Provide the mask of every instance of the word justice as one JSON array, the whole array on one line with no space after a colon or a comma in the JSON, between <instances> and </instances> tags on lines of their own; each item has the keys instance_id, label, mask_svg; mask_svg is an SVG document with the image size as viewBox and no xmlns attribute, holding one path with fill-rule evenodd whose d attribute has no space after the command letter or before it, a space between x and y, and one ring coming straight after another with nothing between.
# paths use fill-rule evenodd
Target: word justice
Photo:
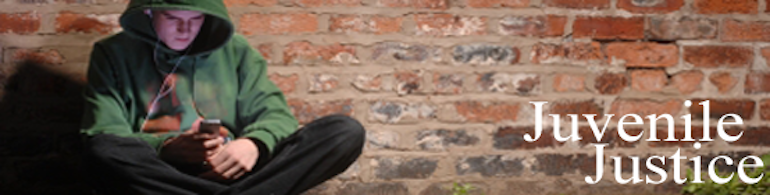
<instances>
[{"instance_id":1,"label":"word justice","mask_svg":"<svg viewBox=\"0 0 770 195\"><path fill-rule=\"evenodd\" d=\"M675 138L674 117L669 114L658 115L654 114L646 116L650 125L649 137L646 141L656 142L663 141L713 141L709 131L710 120L709 113L709 100L698 103L703 107L703 137L697 140L692 138L692 121L690 113L681 117L684 121L684 128L685 134L683 139ZM646 159L646 168L660 176L660 180L652 180L648 174L643 181L639 174L640 164L638 156L628 156L632 161L632 177L628 179L623 178L621 172L622 157L611 156L614 162L614 170L615 180L621 184L645 182L649 184L661 184L667 179L667 174L664 169L652 163L655 159L665 166L666 160L664 156L652 156ZM617 122L617 132L620 138L628 142L636 142L644 136L645 130L637 135L631 135L624 129L625 125L644 125L642 117L636 114L625 114ZM578 114L567 114L571 121L571 133L565 137L560 134L560 116L556 114L549 114L553 119L553 136L558 142L573 141L578 141L582 139L578 133ZM725 125L743 125L743 119L737 114L724 114L717 122L717 133L720 138L728 142L737 141L743 135L743 131L736 135L731 135L725 132ZM751 178L745 173L744 168L755 168L764 166L760 158L756 156L747 156L739 161L737 169L739 178L745 183L752 184L759 182L764 173L756 178ZM533 142L539 139L543 130L543 107L548 101L531 101L535 108L535 129L534 136L528 133L523 136L524 140L528 142ZM602 179L603 173L605 143L592 143L596 150L596 171L595 179L589 176L585 176L585 181L590 184L596 184ZM726 183L733 178L734 172L723 178L715 174L715 164L720 160L724 160L726 164L730 166L734 165L733 159L727 156L717 156L711 160L708 166L708 174L711 180L720 185ZM600 130L595 120L596 114L583 114L582 116L586 119L597 142L601 141L614 114L605 114L606 119L604 125ZM679 184L686 182L688 178L682 178L680 169L682 164L679 160L687 160L686 156L680 156L680 147L670 158L673 162L674 181ZM697 156L689 159L694 165L694 176L693 183L703 183L701 176L701 157ZM666 119L668 126L667 138L662 140L658 138L657 132L658 120ZM688 100L683 103L688 108L692 106L692 102ZM699 150L702 144L695 142L693 147ZM746 162L747 159L752 159L754 163L752 164ZM724 121L731 117L733 121Z\"/></svg>"}]
</instances>

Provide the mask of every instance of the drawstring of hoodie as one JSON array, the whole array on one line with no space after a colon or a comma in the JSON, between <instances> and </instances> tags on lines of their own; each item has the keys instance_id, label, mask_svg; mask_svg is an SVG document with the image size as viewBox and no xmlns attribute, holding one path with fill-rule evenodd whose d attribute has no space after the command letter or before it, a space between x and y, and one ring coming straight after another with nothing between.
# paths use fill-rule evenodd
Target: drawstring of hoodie
<instances>
[{"instance_id":1,"label":"drawstring of hoodie","mask_svg":"<svg viewBox=\"0 0 770 195\"><path fill-rule=\"evenodd\" d=\"M156 107L161 98L165 97L173 91L175 87L175 82L170 82L172 76L177 70L181 63L187 56L193 45L191 44L189 49L181 56L169 73L163 72L159 67L159 63L157 59L157 52L160 41L159 36L154 46L153 53L153 59L155 66L156 70L165 75L162 83L157 92L155 97L150 104L150 107L144 119L145 123L141 129L142 133L145 129L144 125L149 118L150 114L156 112Z\"/></svg>"}]
</instances>

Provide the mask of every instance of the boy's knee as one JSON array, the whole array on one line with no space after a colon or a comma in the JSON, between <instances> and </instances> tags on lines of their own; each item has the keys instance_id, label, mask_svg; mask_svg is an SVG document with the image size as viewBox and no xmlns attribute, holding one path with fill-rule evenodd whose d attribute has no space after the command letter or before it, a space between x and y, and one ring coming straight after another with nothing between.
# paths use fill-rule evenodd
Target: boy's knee
<instances>
[{"instance_id":1,"label":"boy's knee","mask_svg":"<svg viewBox=\"0 0 770 195\"><path fill-rule=\"evenodd\" d=\"M142 147L144 143L140 140L133 138L129 138L108 134L97 134L87 138L86 149L88 160L94 163L108 163L112 161L117 158L124 158L128 155L124 154L133 147Z\"/></svg>"},{"instance_id":2,"label":"boy's knee","mask_svg":"<svg viewBox=\"0 0 770 195\"><path fill-rule=\"evenodd\" d=\"M332 136L332 139L340 140L340 142L359 145L363 145L365 137L365 130L361 123L355 119L351 117L343 115L331 115L319 119L315 121L310 124L308 124L309 128L314 128L315 133L310 133L313 134L325 136ZM318 124L311 124L316 123ZM316 126L312 127L309 126Z\"/></svg>"}]
</instances>

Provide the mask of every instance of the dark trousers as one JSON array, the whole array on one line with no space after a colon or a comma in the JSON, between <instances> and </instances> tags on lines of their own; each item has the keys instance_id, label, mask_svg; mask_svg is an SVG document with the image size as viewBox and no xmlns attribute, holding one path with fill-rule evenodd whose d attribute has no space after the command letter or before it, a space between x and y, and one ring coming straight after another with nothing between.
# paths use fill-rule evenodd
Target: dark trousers
<instances>
[{"instance_id":1,"label":"dark trousers","mask_svg":"<svg viewBox=\"0 0 770 195\"><path fill-rule=\"evenodd\" d=\"M361 153L364 142L364 129L357 121L347 116L335 115L315 120L277 144L273 152L272 159L230 184L223 184L199 178L182 172L175 167L161 160L154 149L139 139L127 138L106 134L93 136L88 139L86 160L96 189L107 194L262 194L270 195L299 194L325 181L346 170L358 157Z\"/></svg>"}]
</instances>

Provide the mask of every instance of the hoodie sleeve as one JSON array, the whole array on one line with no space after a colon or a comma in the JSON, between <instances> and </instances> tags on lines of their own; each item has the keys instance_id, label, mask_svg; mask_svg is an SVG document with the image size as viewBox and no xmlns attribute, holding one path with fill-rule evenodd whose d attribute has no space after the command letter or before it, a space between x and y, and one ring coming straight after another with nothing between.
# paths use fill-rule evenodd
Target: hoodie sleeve
<instances>
[{"instance_id":1,"label":"hoodie sleeve","mask_svg":"<svg viewBox=\"0 0 770 195\"><path fill-rule=\"evenodd\" d=\"M138 138L145 141L151 146L159 151L162 142L176 134L153 135L155 134L140 133L132 129L132 125L129 121L130 117L127 110L123 95L119 92L121 87L125 87L120 83L119 74L116 67L103 47L98 42L93 48L87 73L88 83L85 88L84 95L85 102L83 119L81 132L89 136L105 133L112 134L124 137L131 137Z\"/></svg>"},{"instance_id":2,"label":"hoodie sleeve","mask_svg":"<svg viewBox=\"0 0 770 195\"><path fill-rule=\"evenodd\" d=\"M246 52L241 61L238 72L239 76L239 90L237 99L238 119L240 124L247 124L243 130L243 136L256 140L258 145L263 145L268 152L272 152L277 142L291 134L297 129L298 123L292 114L282 93L270 79L269 81L266 71L267 67L266 62L259 53L249 46L244 49Z\"/></svg>"}]
</instances>

